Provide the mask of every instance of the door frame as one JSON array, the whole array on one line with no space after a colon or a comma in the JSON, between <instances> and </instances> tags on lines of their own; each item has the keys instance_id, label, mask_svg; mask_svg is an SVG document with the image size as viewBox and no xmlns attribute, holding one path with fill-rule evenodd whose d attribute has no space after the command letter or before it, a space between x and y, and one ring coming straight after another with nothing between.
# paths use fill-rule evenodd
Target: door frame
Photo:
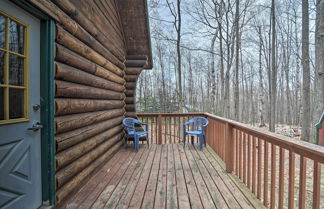
<instances>
[{"instance_id":1,"label":"door frame","mask_svg":"<svg viewBox=\"0 0 324 209\"><path fill-rule=\"evenodd\" d=\"M26 0L10 0L20 7L34 16L40 19L40 30L41 36L40 43L40 88L41 122L43 125L41 132L41 171L42 181L41 179L42 187L42 201L47 202L51 205L55 204L56 200L55 167L55 158L54 123L54 73L55 40L55 24L54 20Z\"/></svg>"}]
</instances>

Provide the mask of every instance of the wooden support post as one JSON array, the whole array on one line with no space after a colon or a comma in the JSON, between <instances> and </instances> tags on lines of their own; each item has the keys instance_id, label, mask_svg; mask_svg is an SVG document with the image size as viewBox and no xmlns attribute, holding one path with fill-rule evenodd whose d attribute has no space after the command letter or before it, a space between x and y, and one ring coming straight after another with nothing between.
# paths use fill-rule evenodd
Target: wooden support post
<instances>
[{"instance_id":1,"label":"wooden support post","mask_svg":"<svg viewBox=\"0 0 324 209\"><path fill-rule=\"evenodd\" d=\"M157 122L158 128L158 144L162 144L162 115L160 114L159 113Z\"/></svg>"},{"instance_id":2,"label":"wooden support post","mask_svg":"<svg viewBox=\"0 0 324 209\"><path fill-rule=\"evenodd\" d=\"M234 153L233 149L234 145L234 130L232 126L231 127L229 123L226 123L225 130L226 130L225 135L225 154L226 170L228 173L232 173L234 169Z\"/></svg>"}]
</instances>

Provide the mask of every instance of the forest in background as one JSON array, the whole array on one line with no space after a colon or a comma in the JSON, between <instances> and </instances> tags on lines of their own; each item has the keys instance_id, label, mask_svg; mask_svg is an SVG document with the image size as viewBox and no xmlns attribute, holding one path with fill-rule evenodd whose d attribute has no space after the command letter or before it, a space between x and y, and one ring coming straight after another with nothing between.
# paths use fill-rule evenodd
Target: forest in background
<instances>
[{"instance_id":1,"label":"forest in background","mask_svg":"<svg viewBox=\"0 0 324 209\"><path fill-rule=\"evenodd\" d=\"M324 109L323 37L315 34L323 34L324 28L323 24L324 0L275 0L269 1L259 0L148 0L154 69L142 72L137 85L137 102L136 106L138 112L158 112L162 113L179 112L209 112L216 115L259 126L269 126L269 131L275 131L275 124L297 125L302 127L302 140L313 141L314 134L314 125L318 120Z\"/></svg>"}]
</instances>

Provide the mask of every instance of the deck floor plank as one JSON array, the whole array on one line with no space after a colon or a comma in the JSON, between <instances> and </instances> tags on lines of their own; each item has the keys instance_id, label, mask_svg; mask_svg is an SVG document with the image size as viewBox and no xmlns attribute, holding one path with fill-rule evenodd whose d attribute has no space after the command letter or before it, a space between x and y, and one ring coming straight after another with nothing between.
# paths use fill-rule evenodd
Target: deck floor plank
<instances>
[{"instance_id":1,"label":"deck floor plank","mask_svg":"<svg viewBox=\"0 0 324 209\"><path fill-rule=\"evenodd\" d=\"M153 145L149 145L153 147L150 148L154 150L154 155L149 157L146 163L141 176L133 194L133 195L131 198L130 203L128 208L140 208L143 200L145 191L148 184L148 182L151 172L152 171L157 160L158 159L160 158L159 152L156 150L160 149L160 146Z\"/></svg>"},{"instance_id":2,"label":"deck floor plank","mask_svg":"<svg viewBox=\"0 0 324 209\"><path fill-rule=\"evenodd\" d=\"M208 171L213 181L217 187L230 209L231 208L236 209L241 208L237 201L233 195L233 193L229 189L219 174L214 168L208 159L204 152L198 152L197 150L197 153L200 157L201 158L203 163Z\"/></svg>"},{"instance_id":3,"label":"deck floor plank","mask_svg":"<svg viewBox=\"0 0 324 209\"><path fill-rule=\"evenodd\" d=\"M183 146L178 144L178 148L180 153L180 158L182 162L183 169L185 178L185 181L187 185L189 198L191 207L193 209L199 209L203 208L203 205L201 201L200 195L197 188L195 181L188 162Z\"/></svg>"},{"instance_id":4,"label":"deck floor plank","mask_svg":"<svg viewBox=\"0 0 324 209\"><path fill-rule=\"evenodd\" d=\"M183 169L177 144L172 144L172 147L174 154L175 167L177 188L178 198L179 208L190 208L190 204L189 199L187 188L184 175Z\"/></svg>"},{"instance_id":5,"label":"deck floor plank","mask_svg":"<svg viewBox=\"0 0 324 209\"><path fill-rule=\"evenodd\" d=\"M178 200L177 190L176 183L177 185L176 178L174 161L174 156L172 144L167 144L168 149L168 153L167 172L167 191L166 208L178 208Z\"/></svg>"},{"instance_id":6,"label":"deck floor plank","mask_svg":"<svg viewBox=\"0 0 324 209\"><path fill-rule=\"evenodd\" d=\"M205 209L216 209L216 207L212 198L207 187L203 178L195 161L193 156L190 150L195 148L191 145L189 143L185 150L186 155L194 178L196 183L197 188L199 192L201 199L202 202Z\"/></svg>"},{"instance_id":7,"label":"deck floor plank","mask_svg":"<svg viewBox=\"0 0 324 209\"><path fill-rule=\"evenodd\" d=\"M177 144L152 145L148 148L147 146L140 146L139 152L135 153L133 149L121 149L96 173L90 178L89 182L85 184L68 203L60 208L82 208L86 209L91 208L110 208L114 209L139 208L155 209L166 208L174 209L190 208L194 209L209 208L225 209L250 208L265 208L262 204L248 189L244 184L233 175L226 173L224 163L209 146L202 151L196 146L189 145L184 148L182 144Z\"/></svg>"},{"instance_id":8,"label":"deck floor plank","mask_svg":"<svg viewBox=\"0 0 324 209\"><path fill-rule=\"evenodd\" d=\"M167 158L168 160L167 151L167 145L163 144L162 147L162 151L160 165L159 169L158 178L155 195L154 206L154 208L166 208L166 201L167 175ZM144 207L147 208L149 207ZM151 206L150 209L152 208Z\"/></svg>"},{"instance_id":9,"label":"deck floor plank","mask_svg":"<svg viewBox=\"0 0 324 209\"><path fill-rule=\"evenodd\" d=\"M104 164L102 168L94 175L90 178L88 182L76 193L73 198L71 198L69 202L66 203L66 208L69 209L82 208L80 205L85 202L90 202L90 205L94 202L97 197L105 187L106 186L105 182L108 182L114 174L122 164L123 160L127 158L131 153L124 150L122 150L118 152L107 162L109 163Z\"/></svg>"},{"instance_id":10,"label":"deck floor plank","mask_svg":"<svg viewBox=\"0 0 324 209\"><path fill-rule=\"evenodd\" d=\"M123 165L108 183L105 189L94 203L91 208L103 208L116 187L121 180L129 166L131 166L132 163L136 162L136 158L137 160L141 155L143 151L140 150L138 153L134 154L131 158L126 161L124 161Z\"/></svg>"},{"instance_id":11,"label":"deck floor plank","mask_svg":"<svg viewBox=\"0 0 324 209\"><path fill-rule=\"evenodd\" d=\"M111 195L109 199L105 205L104 208L109 209L114 208L118 205L119 201L127 187L131 184L132 180L134 181L136 176L141 170L146 161L147 157L148 157L149 149L143 149L143 148L138 152L140 153L138 158L136 158L128 168L126 172L117 186Z\"/></svg>"},{"instance_id":12,"label":"deck floor plank","mask_svg":"<svg viewBox=\"0 0 324 209\"><path fill-rule=\"evenodd\" d=\"M255 205L255 199L250 196L249 195L247 199L247 195L252 194L250 191L246 190L242 190L244 184L240 181L236 182L234 182L231 174L227 174L225 170L225 166L219 162L221 161L219 157L216 157L214 151L209 147L206 148L204 152L210 161L211 163L221 176L223 178L224 182L232 192L234 195L237 201L243 209L244 208L254 208L258 209L260 208L264 208L263 205L259 204Z\"/></svg>"},{"instance_id":13,"label":"deck floor plank","mask_svg":"<svg viewBox=\"0 0 324 209\"><path fill-rule=\"evenodd\" d=\"M223 197L221 193L222 191L223 190L219 190L212 178L209 174L203 162L198 153L201 152L194 149L196 148L192 147L191 148L190 150L193 157L203 178L211 196L217 208L222 209L227 209L229 208L224 198L226 198L226 196Z\"/></svg>"},{"instance_id":14,"label":"deck floor plank","mask_svg":"<svg viewBox=\"0 0 324 209\"><path fill-rule=\"evenodd\" d=\"M127 185L123 194L123 195L119 201L117 206L116 209L124 209L128 208L130 202L136 188L143 173L144 172L150 168L154 157L155 151L155 147L157 146L155 146L147 151L149 151L149 152L147 156L145 156L145 153L143 154L142 161L138 162L141 164L137 167L139 168L134 172L132 177Z\"/></svg>"}]
</instances>

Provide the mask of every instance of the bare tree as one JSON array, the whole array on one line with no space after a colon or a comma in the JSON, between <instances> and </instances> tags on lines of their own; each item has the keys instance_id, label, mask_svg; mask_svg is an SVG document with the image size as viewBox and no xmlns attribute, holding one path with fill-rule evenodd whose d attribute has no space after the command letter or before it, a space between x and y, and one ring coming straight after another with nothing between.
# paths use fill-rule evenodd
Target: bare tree
<instances>
[{"instance_id":1,"label":"bare tree","mask_svg":"<svg viewBox=\"0 0 324 209\"><path fill-rule=\"evenodd\" d=\"M235 120L239 121L239 104L240 99L239 92L239 58L240 44L240 40L239 21L239 0L236 0L235 22L236 43L235 60L235 79L234 102L234 116Z\"/></svg>"},{"instance_id":2,"label":"bare tree","mask_svg":"<svg viewBox=\"0 0 324 209\"><path fill-rule=\"evenodd\" d=\"M303 77L303 98L302 103L303 113L302 128L302 132L301 139L307 141L309 141L310 137L310 124L311 120L310 103L310 77L309 56L309 19L308 4L308 0L302 0L302 55Z\"/></svg>"},{"instance_id":3,"label":"bare tree","mask_svg":"<svg viewBox=\"0 0 324 209\"><path fill-rule=\"evenodd\" d=\"M184 103L182 87L182 71L181 69L182 65L181 46L181 26L182 22L181 17L181 0L176 0L176 8L173 3L168 0L166 0L167 5L172 16L174 18L173 25L177 35L176 40L177 63L178 83L178 92L179 102L180 112L183 112Z\"/></svg>"},{"instance_id":4,"label":"bare tree","mask_svg":"<svg viewBox=\"0 0 324 209\"><path fill-rule=\"evenodd\" d=\"M264 117L264 108L265 110L264 103L264 88L263 79L262 62L262 47L263 43L262 36L262 26L260 25L257 26L257 30L259 37L259 119L259 125L260 127L264 127L265 126Z\"/></svg>"},{"instance_id":5,"label":"bare tree","mask_svg":"<svg viewBox=\"0 0 324 209\"><path fill-rule=\"evenodd\" d=\"M215 109L216 103L216 84L215 67L215 56L214 52L215 46L215 42L217 37L217 33L215 33L212 39L211 44L211 77L211 103L212 105L211 110L214 114L216 107Z\"/></svg>"},{"instance_id":6,"label":"bare tree","mask_svg":"<svg viewBox=\"0 0 324 209\"><path fill-rule=\"evenodd\" d=\"M272 31L271 54L271 83L270 102L270 117L269 130L273 132L275 132L276 114L276 109L277 79L277 74L276 55L276 27L275 8L275 0L272 0L271 9L271 27Z\"/></svg>"},{"instance_id":7,"label":"bare tree","mask_svg":"<svg viewBox=\"0 0 324 209\"><path fill-rule=\"evenodd\" d=\"M316 53L315 60L315 94L315 103L314 120L317 121L324 110L324 34L324 0L317 0L316 3L316 21L315 42L315 55Z\"/></svg>"}]
</instances>

